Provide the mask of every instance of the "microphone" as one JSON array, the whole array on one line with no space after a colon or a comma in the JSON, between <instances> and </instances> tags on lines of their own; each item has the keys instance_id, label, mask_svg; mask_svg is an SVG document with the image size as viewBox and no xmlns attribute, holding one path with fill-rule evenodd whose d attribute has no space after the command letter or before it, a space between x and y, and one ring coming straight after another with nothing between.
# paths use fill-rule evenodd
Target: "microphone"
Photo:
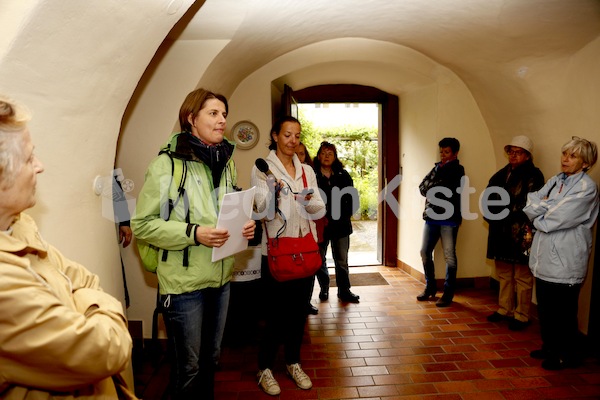
<instances>
[{"instance_id":1,"label":"microphone","mask_svg":"<svg viewBox=\"0 0 600 400\"><path fill-rule=\"evenodd\" d=\"M255 165L258 169L260 171L266 174L267 178L267 184L270 189L273 188L278 195L279 189L280 189L278 183L277 185L277 180L273 173L270 170L268 164L264 159L260 158L259 158L255 160Z\"/></svg>"}]
</instances>

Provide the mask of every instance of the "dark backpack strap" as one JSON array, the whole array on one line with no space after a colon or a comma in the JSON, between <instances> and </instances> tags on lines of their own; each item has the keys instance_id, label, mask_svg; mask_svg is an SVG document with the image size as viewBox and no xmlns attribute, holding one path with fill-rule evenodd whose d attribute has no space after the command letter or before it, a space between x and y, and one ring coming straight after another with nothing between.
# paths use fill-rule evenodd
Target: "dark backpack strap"
<instances>
[{"instance_id":1,"label":"dark backpack strap","mask_svg":"<svg viewBox=\"0 0 600 400\"><path fill-rule=\"evenodd\" d=\"M186 213L186 221L189 226L190 220L190 209L189 198L185 189L185 182L187 178L188 166L186 160L181 159L182 165L182 169L181 178L178 186L176 199L171 199L169 195L170 189L170 185L173 183L175 171L175 163L173 155L169 148L165 148L160 151L158 155L165 154L169 156L171 163L171 180L169 184L169 188L167 191L168 199L162 210L161 208L161 217L166 221L168 221L174 208L178 205L180 200L183 199ZM189 246L184 249L183 260L183 267L189 267ZM162 261L166 263L168 256L168 250L163 249L162 254Z\"/></svg>"}]
</instances>

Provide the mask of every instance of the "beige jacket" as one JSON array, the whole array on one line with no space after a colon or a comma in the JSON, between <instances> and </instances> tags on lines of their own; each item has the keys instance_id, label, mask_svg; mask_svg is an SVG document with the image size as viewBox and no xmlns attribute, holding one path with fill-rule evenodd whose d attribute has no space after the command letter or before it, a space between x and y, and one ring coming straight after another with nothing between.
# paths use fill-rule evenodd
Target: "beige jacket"
<instances>
[{"instance_id":1,"label":"beige jacket","mask_svg":"<svg viewBox=\"0 0 600 400\"><path fill-rule=\"evenodd\" d=\"M56 249L42 239L32 218L24 213L12 226L12 234L0 233L0 399L59 399L118 398L117 391L112 376L117 375L126 368L131 356L132 343L121 303L99 287L98 277L80 265L66 258Z\"/></svg>"}]
</instances>

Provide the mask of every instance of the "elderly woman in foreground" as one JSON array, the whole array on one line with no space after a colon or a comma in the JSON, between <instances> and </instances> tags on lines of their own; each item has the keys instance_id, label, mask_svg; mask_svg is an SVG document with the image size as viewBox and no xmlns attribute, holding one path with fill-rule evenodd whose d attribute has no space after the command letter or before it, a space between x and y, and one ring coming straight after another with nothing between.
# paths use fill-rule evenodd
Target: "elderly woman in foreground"
<instances>
[{"instance_id":1,"label":"elderly woman in foreground","mask_svg":"<svg viewBox=\"0 0 600 400\"><path fill-rule=\"evenodd\" d=\"M26 110L12 101L0 96L0 326L0 399L99 398L136 398L127 388L120 374L127 367L131 354L132 343L122 305L118 300L103 292L99 285L98 277L77 263L69 260L42 238L33 219L22 212L35 204L36 176L43 171L43 166L34 153L34 148L27 125L29 116Z\"/></svg>"},{"instance_id":2,"label":"elderly woman in foreground","mask_svg":"<svg viewBox=\"0 0 600 400\"><path fill-rule=\"evenodd\" d=\"M592 229L599 211L598 186L586 173L597 161L597 145L583 138L574 137L562 147L561 166L562 172L551 178L539 191L529 193L527 204L523 210L533 223L536 230L531 248L529 263L530 269L536 280L536 289L541 336L543 344L542 348L531 352L531 357L544 360L541 367L548 370L556 370L578 366L582 358L577 348L578 336L578 301L580 289L587 273L592 244Z\"/></svg>"}]
</instances>

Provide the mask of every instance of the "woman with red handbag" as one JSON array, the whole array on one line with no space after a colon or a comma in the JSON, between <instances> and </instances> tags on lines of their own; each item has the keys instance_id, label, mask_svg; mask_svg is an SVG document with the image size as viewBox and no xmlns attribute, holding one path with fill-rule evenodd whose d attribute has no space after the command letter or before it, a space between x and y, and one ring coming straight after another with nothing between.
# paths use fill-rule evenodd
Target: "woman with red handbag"
<instances>
[{"instance_id":1,"label":"woman with red handbag","mask_svg":"<svg viewBox=\"0 0 600 400\"><path fill-rule=\"evenodd\" d=\"M282 391L272 372L280 342L284 344L284 354L287 375L291 377L299 388L307 390L313 386L310 378L300 367L300 351L307 317L306 306L310 299L311 287L317 266L310 276L282 281L271 269L275 267L273 262L272 245L278 239L289 241L290 238L311 238L316 243L316 230L313 220L324 215L325 205L319 193L315 174L310 166L303 165L294 152L300 140L301 124L297 119L289 116L281 119L275 123L271 131L270 153L265 160L259 159L252 172L251 185L256 186L255 207L264 224L261 277L264 293L268 294L265 303L265 327L258 354L258 384L267 394L275 396Z\"/></svg>"}]
</instances>

